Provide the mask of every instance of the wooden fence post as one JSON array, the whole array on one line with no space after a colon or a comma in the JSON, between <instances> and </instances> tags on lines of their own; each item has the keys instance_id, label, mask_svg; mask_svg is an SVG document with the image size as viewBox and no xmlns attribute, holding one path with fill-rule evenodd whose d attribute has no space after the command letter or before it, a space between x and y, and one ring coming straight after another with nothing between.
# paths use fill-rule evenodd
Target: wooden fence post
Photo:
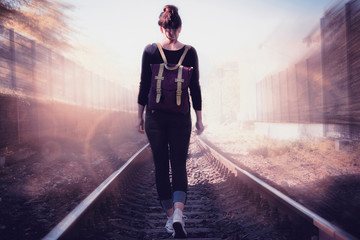
<instances>
[{"instance_id":1,"label":"wooden fence post","mask_svg":"<svg viewBox=\"0 0 360 240\"><path fill-rule=\"evenodd\" d=\"M297 113L297 119L296 123L299 123L300 121L300 105L299 92L298 79L297 64L295 64L295 76L294 74L295 78L296 97Z\"/></svg>"},{"instance_id":2,"label":"wooden fence post","mask_svg":"<svg viewBox=\"0 0 360 240\"><path fill-rule=\"evenodd\" d=\"M269 112L268 99L268 85L266 76L263 80L263 101L264 117L264 121L267 122L269 121L268 110Z\"/></svg>"},{"instance_id":3,"label":"wooden fence post","mask_svg":"<svg viewBox=\"0 0 360 240\"><path fill-rule=\"evenodd\" d=\"M14 29L9 29L9 34L10 40L9 38L10 44L10 60L11 80L11 88L14 90L16 90L17 86L16 85L16 77L15 66L16 62L15 55L15 36Z\"/></svg>"},{"instance_id":4,"label":"wooden fence post","mask_svg":"<svg viewBox=\"0 0 360 240\"><path fill-rule=\"evenodd\" d=\"M306 78L307 90L308 108L308 119L309 123L312 123L313 117L312 119L312 114L314 107L314 102L312 105L311 98L311 91L310 84L309 67L309 59L306 59Z\"/></svg>"},{"instance_id":5,"label":"wooden fence post","mask_svg":"<svg viewBox=\"0 0 360 240\"><path fill-rule=\"evenodd\" d=\"M32 82L33 86L35 86L36 80L36 45L35 41L31 40L31 64L32 70L31 68L32 72ZM34 90L36 92L36 88L36 87L32 87L35 88L35 89L32 90Z\"/></svg>"},{"instance_id":6,"label":"wooden fence post","mask_svg":"<svg viewBox=\"0 0 360 240\"><path fill-rule=\"evenodd\" d=\"M53 72L52 67L52 52L49 48L48 51L49 49L48 54L48 71L47 69L48 77L47 75L49 84L48 88L49 86L48 92L49 90L49 94L52 100L54 99L54 94L53 83L52 70Z\"/></svg>"},{"instance_id":7,"label":"wooden fence post","mask_svg":"<svg viewBox=\"0 0 360 240\"><path fill-rule=\"evenodd\" d=\"M287 116L288 114L287 121L290 122L291 122L290 109L290 101L291 103L289 93L290 93L289 78L288 67L286 70L286 76L285 74L286 79L287 91Z\"/></svg>"},{"instance_id":8,"label":"wooden fence post","mask_svg":"<svg viewBox=\"0 0 360 240\"><path fill-rule=\"evenodd\" d=\"M93 84L94 86L93 72L90 72L90 106L93 110L94 108L94 94L93 90L94 88Z\"/></svg>"}]
</instances>

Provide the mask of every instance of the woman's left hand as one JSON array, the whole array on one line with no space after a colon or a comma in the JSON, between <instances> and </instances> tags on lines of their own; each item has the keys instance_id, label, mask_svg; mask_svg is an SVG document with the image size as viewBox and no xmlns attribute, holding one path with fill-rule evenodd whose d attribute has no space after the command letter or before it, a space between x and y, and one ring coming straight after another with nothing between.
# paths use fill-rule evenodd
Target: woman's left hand
<instances>
[{"instance_id":1,"label":"woman's left hand","mask_svg":"<svg viewBox=\"0 0 360 240\"><path fill-rule=\"evenodd\" d=\"M202 122L203 121L197 121L195 125L197 130L197 132L196 130L197 135L201 135L204 130L204 126Z\"/></svg>"}]
</instances>

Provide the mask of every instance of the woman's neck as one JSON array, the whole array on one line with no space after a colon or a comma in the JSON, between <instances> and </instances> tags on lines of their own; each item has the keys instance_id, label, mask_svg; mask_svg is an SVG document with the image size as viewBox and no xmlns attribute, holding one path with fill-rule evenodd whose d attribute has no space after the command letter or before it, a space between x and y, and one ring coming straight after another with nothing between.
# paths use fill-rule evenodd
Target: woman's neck
<instances>
[{"instance_id":1,"label":"woman's neck","mask_svg":"<svg viewBox=\"0 0 360 240\"><path fill-rule=\"evenodd\" d=\"M167 50L177 50L181 49L184 45L184 44L176 40L174 40L164 39L161 43L162 47Z\"/></svg>"}]
</instances>

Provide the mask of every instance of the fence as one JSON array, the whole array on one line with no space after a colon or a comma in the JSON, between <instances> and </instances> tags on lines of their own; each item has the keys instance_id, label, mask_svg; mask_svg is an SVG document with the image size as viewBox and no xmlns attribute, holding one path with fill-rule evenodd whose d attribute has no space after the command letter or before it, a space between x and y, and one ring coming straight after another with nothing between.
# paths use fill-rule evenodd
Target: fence
<instances>
[{"instance_id":1,"label":"fence","mask_svg":"<svg viewBox=\"0 0 360 240\"><path fill-rule=\"evenodd\" d=\"M136 94L116 83L107 80L89 71L61 55L7 28L0 26L0 149L13 144L28 143L40 143L49 138L61 138L75 140L83 142L96 130L104 134L109 133L124 134L128 131L132 131L135 120Z\"/></svg>"},{"instance_id":2,"label":"fence","mask_svg":"<svg viewBox=\"0 0 360 240\"><path fill-rule=\"evenodd\" d=\"M353 0L341 5L335 6L327 11L321 21L321 26L322 44L321 51L281 72L268 76L257 84L257 120L267 122L321 123L326 123L356 125L360 125L360 0Z\"/></svg>"},{"instance_id":3,"label":"fence","mask_svg":"<svg viewBox=\"0 0 360 240\"><path fill-rule=\"evenodd\" d=\"M0 87L7 89L11 89L29 96L32 96L64 102L91 108L115 110L134 110L136 105L135 94L129 90L122 87L118 84L107 80L94 73L89 71L61 55L15 32L0 25Z\"/></svg>"},{"instance_id":4,"label":"fence","mask_svg":"<svg viewBox=\"0 0 360 240\"><path fill-rule=\"evenodd\" d=\"M321 87L322 83L321 74L321 63L320 56L316 55L312 57L276 74L269 76L257 84L257 119L261 121L270 122L294 122L298 123L319 122L323 121L320 111L322 107L323 92Z\"/></svg>"}]
</instances>

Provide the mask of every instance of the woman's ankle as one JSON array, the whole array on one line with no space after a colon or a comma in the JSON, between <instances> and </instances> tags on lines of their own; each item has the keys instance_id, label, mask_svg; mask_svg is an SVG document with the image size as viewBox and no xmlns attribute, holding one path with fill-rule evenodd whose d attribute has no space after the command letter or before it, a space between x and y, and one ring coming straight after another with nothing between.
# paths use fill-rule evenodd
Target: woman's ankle
<instances>
[{"instance_id":1,"label":"woman's ankle","mask_svg":"<svg viewBox=\"0 0 360 240\"><path fill-rule=\"evenodd\" d=\"M172 208L167 210L166 209L166 214L168 217L172 217L174 213L174 208Z\"/></svg>"},{"instance_id":2,"label":"woman's ankle","mask_svg":"<svg viewBox=\"0 0 360 240\"><path fill-rule=\"evenodd\" d=\"M174 209L178 209L182 211L184 210L184 203L180 202L175 202L174 205Z\"/></svg>"}]
</instances>

